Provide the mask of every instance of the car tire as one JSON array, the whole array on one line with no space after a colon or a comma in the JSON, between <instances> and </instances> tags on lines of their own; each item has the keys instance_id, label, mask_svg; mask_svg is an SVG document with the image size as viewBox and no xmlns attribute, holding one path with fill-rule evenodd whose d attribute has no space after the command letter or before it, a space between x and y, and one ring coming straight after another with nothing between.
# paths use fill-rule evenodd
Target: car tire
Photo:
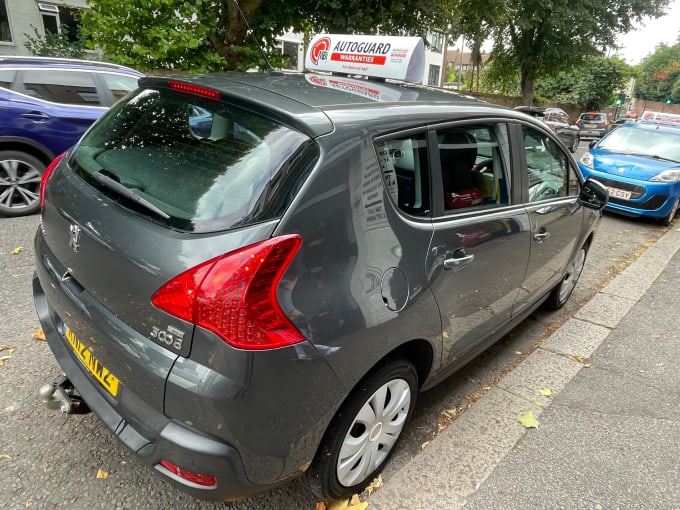
<instances>
[{"instance_id":1,"label":"car tire","mask_svg":"<svg viewBox=\"0 0 680 510\"><path fill-rule=\"evenodd\" d=\"M573 291L578 281L583 270L588 250L588 245L586 244L579 249L574 257L570 262L562 279L558 285L554 287L549 296L545 302L545 307L552 310L560 309L567 302Z\"/></svg>"},{"instance_id":2,"label":"car tire","mask_svg":"<svg viewBox=\"0 0 680 510\"><path fill-rule=\"evenodd\" d=\"M40 182L46 167L44 163L32 155L17 151L0 151L0 216L7 216L12 217L32 214L38 211L40 206L39 202Z\"/></svg>"},{"instance_id":3,"label":"car tire","mask_svg":"<svg viewBox=\"0 0 680 510\"><path fill-rule=\"evenodd\" d=\"M389 459L412 414L418 389L418 377L414 364L402 359L396 359L382 365L362 381L353 391L335 416L308 471L309 484L315 495L323 499L338 500L349 497L364 490L376 477Z\"/></svg>"},{"instance_id":4,"label":"car tire","mask_svg":"<svg viewBox=\"0 0 680 510\"><path fill-rule=\"evenodd\" d=\"M680 197L678 197L675 202L669 214L664 217L660 219L660 223L664 226L669 226L672 222L677 212L680 205Z\"/></svg>"},{"instance_id":5,"label":"car tire","mask_svg":"<svg viewBox=\"0 0 680 510\"><path fill-rule=\"evenodd\" d=\"M580 144L580 140L579 136L575 136L573 140L569 149L571 153L575 153L578 149Z\"/></svg>"}]
</instances>

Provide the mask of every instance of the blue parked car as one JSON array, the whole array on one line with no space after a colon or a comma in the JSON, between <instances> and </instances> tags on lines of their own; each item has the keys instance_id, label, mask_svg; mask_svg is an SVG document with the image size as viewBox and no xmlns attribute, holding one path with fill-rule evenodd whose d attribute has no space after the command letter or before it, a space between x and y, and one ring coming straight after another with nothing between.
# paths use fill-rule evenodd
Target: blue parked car
<instances>
[{"instance_id":1,"label":"blue parked car","mask_svg":"<svg viewBox=\"0 0 680 510\"><path fill-rule=\"evenodd\" d=\"M591 144L590 151L583 155L578 164L585 178L591 177L599 181L608 188L610 197L607 207L614 212L630 216L645 216L658 219L664 225L669 225L677 212L680 201L680 115L659 114L652 112L644 112L642 121L622 125L598 141Z\"/></svg>"},{"instance_id":2,"label":"blue parked car","mask_svg":"<svg viewBox=\"0 0 680 510\"><path fill-rule=\"evenodd\" d=\"M35 57L0 57L0 215L17 216L34 213L39 209L39 190L42 174L54 157L76 143L89 126L113 104L132 90L137 89L137 79L144 74L132 69L114 64L82 60Z\"/></svg>"}]
</instances>

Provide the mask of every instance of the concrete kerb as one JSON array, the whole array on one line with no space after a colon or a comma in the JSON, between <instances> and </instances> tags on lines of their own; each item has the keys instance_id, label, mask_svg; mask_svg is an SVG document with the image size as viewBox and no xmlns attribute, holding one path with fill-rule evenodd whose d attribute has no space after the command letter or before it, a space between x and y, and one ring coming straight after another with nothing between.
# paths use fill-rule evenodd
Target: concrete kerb
<instances>
[{"instance_id":1,"label":"concrete kerb","mask_svg":"<svg viewBox=\"0 0 680 510\"><path fill-rule=\"evenodd\" d=\"M425 450L395 474L377 491L368 498L371 510L419 509L443 507L450 509L462 508L495 468L528 431L517 421L530 409L537 419L544 408L550 405L552 398L588 363L588 359L651 286L680 247L680 228L673 228L642 254L567 321L517 367L430 443Z\"/></svg>"}]
</instances>

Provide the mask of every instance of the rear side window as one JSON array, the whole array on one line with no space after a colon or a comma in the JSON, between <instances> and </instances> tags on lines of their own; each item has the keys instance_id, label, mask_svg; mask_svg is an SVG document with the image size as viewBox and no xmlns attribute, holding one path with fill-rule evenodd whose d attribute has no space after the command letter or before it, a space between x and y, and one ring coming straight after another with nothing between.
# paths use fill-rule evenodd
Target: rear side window
<instances>
[{"instance_id":1,"label":"rear side window","mask_svg":"<svg viewBox=\"0 0 680 510\"><path fill-rule=\"evenodd\" d=\"M281 215L318 157L317 145L304 135L277 122L233 105L161 89L144 89L114 106L82 139L70 161L73 170L94 187L126 206L177 229L196 232L217 231L275 218Z\"/></svg>"},{"instance_id":2,"label":"rear side window","mask_svg":"<svg viewBox=\"0 0 680 510\"><path fill-rule=\"evenodd\" d=\"M92 73L81 71L70 71L48 69L44 70L28 70L23 73L23 88L25 93L30 96L56 103L76 105L99 106L103 104L98 94Z\"/></svg>"},{"instance_id":3,"label":"rear side window","mask_svg":"<svg viewBox=\"0 0 680 510\"><path fill-rule=\"evenodd\" d=\"M111 91L114 101L114 102L119 100L129 93L131 91L137 88L138 79L127 75L102 73L101 75L105 82L107 87Z\"/></svg>"},{"instance_id":4,"label":"rear side window","mask_svg":"<svg viewBox=\"0 0 680 510\"><path fill-rule=\"evenodd\" d=\"M15 76L16 72L15 70L5 69L0 69L0 87L9 88L13 81Z\"/></svg>"}]
</instances>

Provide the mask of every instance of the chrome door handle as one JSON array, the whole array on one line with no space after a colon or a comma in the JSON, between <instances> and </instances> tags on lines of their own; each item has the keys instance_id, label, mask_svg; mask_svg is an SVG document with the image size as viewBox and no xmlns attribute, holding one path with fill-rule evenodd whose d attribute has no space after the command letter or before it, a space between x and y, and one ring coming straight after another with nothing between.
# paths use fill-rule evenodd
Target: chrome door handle
<instances>
[{"instance_id":1,"label":"chrome door handle","mask_svg":"<svg viewBox=\"0 0 680 510\"><path fill-rule=\"evenodd\" d=\"M533 236L534 240L540 243L542 243L551 236L550 232L545 231L547 232L542 232L538 233Z\"/></svg>"},{"instance_id":2,"label":"chrome door handle","mask_svg":"<svg viewBox=\"0 0 680 510\"><path fill-rule=\"evenodd\" d=\"M461 270L468 264L474 260L474 255L472 254L468 255L466 254L459 257L453 257L445 259L443 264L445 269Z\"/></svg>"}]
</instances>

